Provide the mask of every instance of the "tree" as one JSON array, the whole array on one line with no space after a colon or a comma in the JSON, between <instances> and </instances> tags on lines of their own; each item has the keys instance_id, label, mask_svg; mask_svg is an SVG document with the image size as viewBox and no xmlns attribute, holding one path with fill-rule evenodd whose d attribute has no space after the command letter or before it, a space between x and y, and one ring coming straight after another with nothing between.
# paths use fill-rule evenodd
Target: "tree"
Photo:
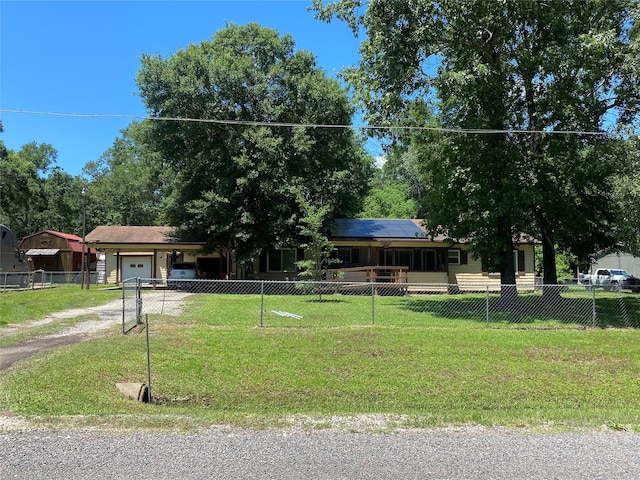
<instances>
[{"instance_id":1,"label":"tree","mask_svg":"<svg viewBox=\"0 0 640 480\"><path fill-rule=\"evenodd\" d=\"M43 202L39 211L34 213L40 226L38 230L46 229L73 234L80 236L82 231L82 198L81 194L84 183L81 177L67 174L58 166L54 166L44 180L43 185Z\"/></svg>"},{"instance_id":2,"label":"tree","mask_svg":"<svg viewBox=\"0 0 640 480\"><path fill-rule=\"evenodd\" d=\"M334 250L334 245L328 238L326 234L329 220L328 215L329 209L325 206L315 205L300 192L297 198L302 214L299 223L299 231L302 242L299 246L306 251L305 259L297 262L297 266L300 270L299 276L305 280L316 281L326 280L327 271L332 264L339 263L339 259L331 257ZM318 288L313 284L301 287L307 290L317 292L320 300L322 299L322 287Z\"/></svg>"},{"instance_id":3,"label":"tree","mask_svg":"<svg viewBox=\"0 0 640 480\"><path fill-rule=\"evenodd\" d=\"M617 226L618 239L620 243L618 247L625 251L634 255L640 255L640 231L637 226L640 225L640 138L635 136L620 144L620 148L628 160L628 167L617 179L615 189L615 194L620 208Z\"/></svg>"},{"instance_id":4,"label":"tree","mask_svg":"<svg viewBox=\"0 0 640 480\"><path fill-rule=\"evenodd\" d=\"M401 183L395 183L383 184L379 180L372 182L371 190L365 199L363 209L357 216L361 218L417 218L417 207L415 202L410 196L409 186Z\"/></svg>"},{"instance_id":5,"label":"tree","mask_svg":"<svg viewBox=\"0 0 640 480\"><path fill-rule=\"evenodd\" d=\"M20 151L7 150L7 155L0 159L0 185L2 185L0 206L3 212L2 217L18 238L47 227L46 220L38 213L45 209L46 200L44 186L46 176L52 164L56 162L57 152L50 144L39 144L35 142L31 142L21 147Z\"/></svg>"},{"instance_id":6,"label":"tree","mask_svg":"<svg viewBox=\"0 0 640 480\"><path fill-rule=\"evenodd\" d=\"M424 185L419 174L420 170L420 161L415 150L410 143L402 143L396 142L393 146L387 149L385 162L371 181L371 188L364 202L364 207L358 216L364 218L419 218L421 214L420 206L425 194Z\"/></svg>"},{"instance_id":7,"label":"tree","mask_svg":"<svg viewBox=\"0 0 640 480\"><path fill-rule=\"evenodd\" d=\"M212 40L188 47L165 59L158 56L143 55L137 79L141 97L155 120L147 122L147 144L176 171L175 187L167 201L166 217L187 238L207 238L210 250L224 245L232 249L241 263L248 263L267 246L282 246L296 236L300 213L294 192L306 191L315 203L325 205L332 216L351 215L359 211L371 171L371 159L366 156L360 142L350 128L317 128L312 125L349 125L354 112L345 91L316 66L314 57L307 51L295 51L293 38L255 24L244 26L230 25L215 34ZM182 120L162 121L169 118Z\"/></svg>"},{"instance_id":8,"label":"tree","mask_svg":"<svg viewBox=\"0 0 640 480\"><path fill-rule=\"evenodd\" d=\"M579 233L581 250L595 246L612 221L611 196L595 194L611 184L616 165L608 148L613 141L605 132L607 118L626 122L625 111L637 104L637 91L625 65L630 53L629 32L636 20L632 2L599 0L538 2L462 0L446 2L416 0L405 2L370 2L365 10L360 0L341 0L324 5L321 0L314 0L314 8L321 19L328 20L335 16L348 22L354 32L366 31L358 67L347 70L345 77L352 83L371 123L393 125L404 120L416 101L430 103L442 127L469 131L444 137L438 143L439 158L431 157L427 167L430 183L426 217L432 225L441 225L452 238L470 238L474 254L490 260L501 275L502 285L515 285L514 242L522 231L542 238L545 261L545 282L556 283L555 243L574 246L572 236ZM597 132L602 135L576 134L552 135L556 131ZM514 288L502 292L514 296ZM483 128L483 135L473 133Z\"/></svg>"}]
</instances>

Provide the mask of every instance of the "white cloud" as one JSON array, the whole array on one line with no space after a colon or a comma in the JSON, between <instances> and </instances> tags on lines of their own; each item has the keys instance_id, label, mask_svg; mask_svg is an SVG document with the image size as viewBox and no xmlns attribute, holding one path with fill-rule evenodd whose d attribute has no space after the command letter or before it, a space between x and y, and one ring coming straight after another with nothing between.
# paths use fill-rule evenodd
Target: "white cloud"
<instances>
[{"instance_id":1,"label":"white cloud","mask_svg":"<svg viewBox=\"0 0 640 480\"><path fill-rule=\"evenodd\" d=\"M387 160L386 156L377 156L375 160L374 165L378 168L382 168L386 162Z\"/></svg>"}]
</instances>

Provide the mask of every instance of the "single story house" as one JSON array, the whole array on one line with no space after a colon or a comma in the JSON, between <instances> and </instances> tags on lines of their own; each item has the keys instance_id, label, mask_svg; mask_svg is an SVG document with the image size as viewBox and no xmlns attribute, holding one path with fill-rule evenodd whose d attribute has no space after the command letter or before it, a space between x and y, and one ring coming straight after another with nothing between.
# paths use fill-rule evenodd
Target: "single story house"
<instances>
[{"instance_id":1,"label":"single story house","mask_svg":"<svg viewBox=\"0 0 640 480\"><path fill-rule=\"evenodd\" d=\"M461 289L488 285L497 288L500 284L500 274L487 272L483 267L482 259L474 260L469 253L469 247L465 242L455 243L443 236L430 237L419 219L351 219L333 219L330 223L328 236L335 247L334 255L340 262L334 266L331 273L338 279L361 281L443 284L457 284ZM274 280L293 279L298 275L294 264L302 258L305 252L298 248L283 248L263 253L255 263L253 278ZM535 282L535 259L533 239L522 236L514 251L514 261L516 265L516 282L520 285L532 286Z\"/></svg>"},{"instance_id":2,"label":"single story house","mask_svg":"<svg viewBox=\"0 0 640 480\"><path fill-rule=\"evenodd\" d=\"M23 237L18 245L18 249L22 252L24 258L31 271L42 270L50 272L81 272L83 264L83 251L82 238L76 235L49 230L44 230L39 232ZM94 248L87 250L89 266L90 270L94 270L96 263L96 252Z\"/></svg>"},{"instance_id":3,"label":"single story house","mask_svg":"<svg viewBox=\"0 0 640 480\"><path fill-rule=\"evenodd\" d=\"M484 271L481 259L473 260L466 242L453 243L446 237L430 237L419 220L389 219L332 219L327 233L335 248L334 255L339 261L329 273L330 279L353 281L448 284L458 284L459 288L485 285L500 286L500 274ZM87 244L104 255L104 278L106 282L118 284L124 279L138 277L165 280L172 263L196 261L209 279L295 280L298 276L296 262L304 258L306 252L298 247L274 249L262 253L251 268L240 270L230 252L224 248L206 255L201 252L205 242L184 241L176 236L175 228L167 226L99 226L86 237ZM534 240L523 237L514 250L518 284L531 286L535 284Z\"/></svg>"}]
</instances>

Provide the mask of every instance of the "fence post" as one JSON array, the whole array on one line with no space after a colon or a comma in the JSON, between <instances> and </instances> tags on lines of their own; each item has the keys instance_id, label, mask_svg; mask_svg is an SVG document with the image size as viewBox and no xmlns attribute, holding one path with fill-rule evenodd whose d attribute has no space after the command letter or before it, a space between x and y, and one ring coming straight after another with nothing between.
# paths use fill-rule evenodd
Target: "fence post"
<instances>
[{"instance_id":1,"label":"fence post","mask_svg":"<svg viewBox=\"0 0 640 480\"><path fill-rule=\"evenodd\" d=\"M142 312L141 286L140 277L136 277L136 295L135 293L136 300L136 324L141 324L142 322L141 318Z\"/></svg>"},{"instance_id":2,"label":"fence post","mask_svg":"<svg viewBox=\"0 0 640 480\"><path fill-rule=\"evenodd\" d=\"M488 326L490 321L489 306L489 287L487 284L486 288L485 303L485 308L486 322Z\"/></svg>"},{"instance_id":3,"label":"fence post","mask_svg":"<svg viewBox=\"0 0 640 480\"><path fill-rule=\"evenodd\" d=\"M151 382L150 359L149 335L149 327L148 314L145 315L146 324L145 328L146 332L146 346L147 368L147 399L148 403L151 403Z\"/></svg>"},{"instance_id":4,"label":"fence post","mask_svg":"<svg viewBox=\"0 0 640 480\"><path fill-rule=\"evenodd\" d=\"M263 327L263 323L264 305L264 280L262 280L261 283L261 298L260 317L260 327Z\"/></svg>"},{"instance_id":5,"label":"fence post","mask_svg":"<svg viewBox=\"0 0 640 480\"><path fill-rule=\"evenodd\" d=\"M122 332L123 336L126 332L125 331L125 316L126 310L125 306L126 302L126 285L124 281L122 284Z\"/></svg>"},{"instance_id":6,"label":"fence post","mask_svg":"<svg viewBox=\"0 0 640 480\"><path fill-rule=\"evenodd\" d=\"M592 325L594 328L597 327L597 320L596 301L596 291L595 287L592 287Z\"/></svg>"},{"instance_id":7,"label":"fence post","mask_svg":"<svg viewBox=\"0 0 640 480\"><path fill-rule=\"evenodd\" d=\"M371 304L371 314L372 324L375 324L375 287L374 283L372 283L371 290L372 303Z\"/></svg>"}]
</instances>

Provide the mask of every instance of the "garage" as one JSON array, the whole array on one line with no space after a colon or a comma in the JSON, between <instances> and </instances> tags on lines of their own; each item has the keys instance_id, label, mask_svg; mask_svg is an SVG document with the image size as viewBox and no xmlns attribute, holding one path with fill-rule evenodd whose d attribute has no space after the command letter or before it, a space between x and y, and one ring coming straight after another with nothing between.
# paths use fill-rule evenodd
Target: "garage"
<instances>
[{"instance_id":1,"label":"garage","mask_svg":"<svg viewBox=\"0 0 640 480\"><path fill-rule=\"evenodd\" d=\"M134 254L120 253L120 259L122 267L122 280L139 277L144 279L148 279L152 278L152 272L153 254Z\"/></svg>"}]
</instances>

